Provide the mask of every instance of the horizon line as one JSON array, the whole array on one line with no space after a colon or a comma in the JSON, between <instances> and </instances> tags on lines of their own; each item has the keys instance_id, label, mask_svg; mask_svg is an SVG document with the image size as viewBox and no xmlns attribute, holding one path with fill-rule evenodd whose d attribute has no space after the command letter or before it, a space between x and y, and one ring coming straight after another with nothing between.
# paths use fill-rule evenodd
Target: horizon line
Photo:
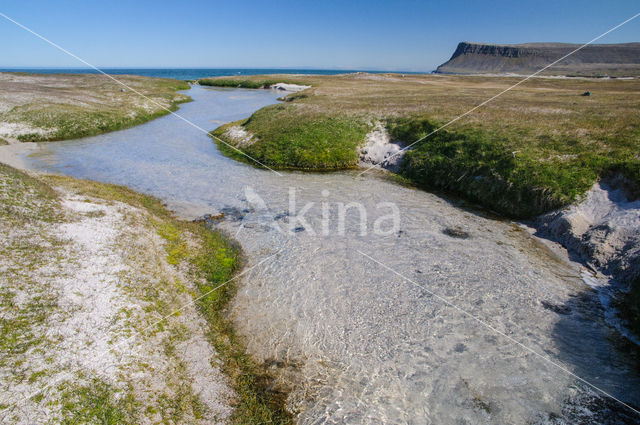
<instances>
[{"instance_id":1,"label":"horizon line","mask_svg":"<svg viewBox=\"0 0 640 425\"><path fill-rule=\"evenodd\" d=\"M321 67L299 66L288 66L270 67L262 66L258 67L228 66L201 66L197 67L189 66L185 67L171 66L101 66L97 68L104 69L177 69L193 70L204 69L237 70L307 70L330 71L360 71L365 72L369 71L380 72L389 72L396 73L400 72L413 73L428 73L433 72L436 68L428 69L405 69L399 68L395 69L371 67ZM14 65L8 66L4 65L0 65L0 69L76 69L91 70L96 72L93 68L80 66L18 66Z\"/></svg>"}]
</instances>

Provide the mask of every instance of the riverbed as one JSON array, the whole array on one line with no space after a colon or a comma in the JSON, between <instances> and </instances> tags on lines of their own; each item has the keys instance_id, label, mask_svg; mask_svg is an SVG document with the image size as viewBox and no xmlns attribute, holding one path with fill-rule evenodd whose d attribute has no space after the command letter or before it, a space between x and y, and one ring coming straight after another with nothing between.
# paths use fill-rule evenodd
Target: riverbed
<instances>
[{"instance_id":1,"label":"riverbed","mask_svg":"<svg viewBox=\"0 0 640 425\"><path fill-rule=\"evenodd\" d=\"M380 174L275 172L246 165L222 156L209 136L171 114L135 128L84 139L42 144L24 160L29 168L124 185L163 199L172 210L186 219L225 214L211 223L241 242L250 272L244 275L230 313L250 352L268 365L290 391L289 406L300 424L551 423L600 423L608 419L633 424L640 416L585 382L632 406L640 406L640 385L635 348L604 320L605 312L594 289L583 281L585 271L559 256L516 224L490 216L459 201L399 185ZM255 110L275 102L284 93L273 90L214 89L195 86L186 93L195 101L180 106L179 114L205 130L248 116ZM303 221L295 218L303 210Z\"/></svg>"}]
</instances>

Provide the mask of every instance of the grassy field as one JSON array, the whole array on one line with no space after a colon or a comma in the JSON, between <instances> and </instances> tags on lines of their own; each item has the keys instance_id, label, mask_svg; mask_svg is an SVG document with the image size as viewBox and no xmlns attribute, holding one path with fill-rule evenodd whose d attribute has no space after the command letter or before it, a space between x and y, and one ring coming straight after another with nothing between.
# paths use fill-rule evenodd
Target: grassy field
<instances>
[{"instance_id":1,"label":"grassy field","mask_svg":"<svg viewBox=\"0 0 640 425\"><path fill-rule=\"evenodd\" d=\"M570 203L587 190L599 178L609 173L619 172L627 176L637 194L640 178L640 80L533 78L418 144L408 153L399 173L418 186L446 190L463 196L507 216L530 217ZM359 147L365 135L377 120L385 124L394 139L410 143L519 81L515 78L469 76L373 74L353 74L342 76L252 76L232 83L248 87L286 79L288 83L311 84L311 89L288 96L283 104L260 109L247 120L222 126L213 133L271 167L279 168L338 169L356 167ZM247 130L251 143L240 143L229 136L229 129L234 126ZM218 78L213 80L225 85L224 78ZM589 90L592 96L581 96Z\"/></svg>"},{"instance_id":2,"label":"grassy field","mask_svg":"<svg viewBox=\"0 0 640 425\"><path fill-rule=\"evenodd\" d=\"M285 395L272 389L270 377L246 353L225 312L236 287L232 278L241 265L240 249L220 233L209 231L203 224L178 220L156 199L122 187L58 176L31 176L0 163L0 233L3 237L0 246L0 263L6 271L0 278L0 381L8 390L0 402L0 410L12 407L10 389L16 387L22 393L27 382L35 391L68 366L58 364L66 351L58 348L69 342L55 337L55 329L68 319L72 322L78 307L69 308L62 299L55 279L65 277L64 272L56 269L86 259L82 253L76 258L67 240L56 236L56 229L93 220L109 220L110 213L87 212L72 216L64 205L71 199L79 199L83 205L129 209L122 225L137 232L119 237L123 246L113 247L127 253L142 252L131 257L132 262L122 278L122 287L132 306L141 305L140 309L126 307L105 325L119 330L112 334L110 343L115 348L118 335L135 335L138 350L159 350L152 356L141 356L140 364L123 362L108 378L95 376L92 370L63 370L71 377L30 400L28 405L0 414L0 421L21 422L22 409L32 410L56 423L136 424L145 418L161 421L155 423L203 423L211 415L191 388L189 375L179 353L185 347L180 344L194 332L200 332L216 351L221 363L215 366L227 375L235 394L232 400L220 400L236 407L229 420L233 424L289 424L292 418L284 409ZM175 313L189 299L197 299L197 307L207 329L185 327L184 320L193 321L187 310ZM155 377L155 385L137 381L141 373ZM167 318L145 334L141 330L158 321L158 316ZM163 356L162 368L152 363L155 356ZM157 234L163 243L147 245ZM174 269L186 273L176 275Z\"/></svg>"},{"instance_id":3,"label":"grassy field","mask_svg":"<svg viewBox=\"0 0 640 425\"><path fill-rule=\"evenodd\" d=\"M176 91L189 89L189 84L177 80L131 76L118 76L118 80L147 97L146 99L102 75L0 73L0 90L2 94L0 101L0 137L17 139L24 142L61 140L89 136L122 129L143 123L168 113L167 109L176 110L179 103L190 101L189 97Z\"/></svg>"}]
</instances>

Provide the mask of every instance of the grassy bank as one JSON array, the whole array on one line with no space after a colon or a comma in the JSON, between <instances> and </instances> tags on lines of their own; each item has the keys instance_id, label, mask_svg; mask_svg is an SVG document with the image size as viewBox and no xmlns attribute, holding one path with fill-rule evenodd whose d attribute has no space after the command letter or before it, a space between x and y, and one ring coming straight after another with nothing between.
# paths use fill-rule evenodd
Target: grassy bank
<instances>
[{"instance_id":1,"label":"grassy bank","mask_svg":"<svg viewBox=\"0 0 640 425\"><path fill-rule=\"evenodd\" d=\"M237 288L237 281L231 280L240 267L240 248L220 233L211 231L201 223L189 222L175 219L158 199L135 192L125 187L78 180L65 177L49 177L55 181L63 180L76 191L88 196L123 202L139 208L143 208L153 214L156 221L155 227L167 242L166 249L169 262L176 264L186 261L194 267L198 292L194 294L198 308L208 323L207 337L223 362L223 370L231 379L238 398L233 404L235 409L230 423L239 424L290 424L291 417L284 408L286 395L271 388L271 378L252 359L245 351L242 341L235 332L231 323L226 316L226 310ZM195 251L190 249L186 243L186 233L199 239L199 249Z\"/></svg>"},{"instance_id":2,"label":"grassy bank","mask_svg":"<svg viewBox=\"0 0 640 425\"><path fill-rule=\"evenodd\" d=\"M118 76L118 80L145 96L145 98L115 82L99 75L58 74L52 75L13 73L0 73L0 89L4 93L0 104L0 128L0 136L14 138L24 142L64 140L95 135L138 125L169 113L167 109L174 111L179 103L190 101L189 97L177 92L189 88L189 84L177 80L131 76Z\"/></svg>"},{"instance_id":3,"label":"grassy bank","mask_svg":"<svg viewBox=\"0 0 640 425\"><path fill-rule=\"evenodd\" d=\"M268 88L278 83L291 83L291 81L286 78L271 79L269 78L253 78L241 79L225 77L219 77L217 78L205 78L197 80L198 84L205 86L219 87L242 88L254 89L263 88ZM299 81L297 84L301 84Z\"/></svg>"},{"instance_id":4,"label":"grassy bank","mask_svg":"<svg viewBox=\"0 0 640 425\"><path fill-rule=\"evenodd\" d=\"M0 419L19 422L24 409L56 423L204 423L212 418L207 405L192 389L188 365L181 355L191 334L200 332L217 353L214 366L226 374L235 394L230 400L217 400L235 407L229 423L244 424L266 423L287 424L292 420L284 408L284 395L272 389L270 377L246 353L241 340L226 317L226 308L235 291L236 281L229 281L240 267L240 249L220 233L210 231L201 224L178 220L156 199L121 187L57 176L33 177L0 163L0 206L1 226L0 262L6 269L0 287L0 349L2 370L0 380L6 388L20 388L16 400L27 382L35 390L63 372L74 377L62 381L16 410L11 410L11 390L0 398L0 409L10 408ZM55 337L57 328L70 320L73 324L79 307L70 308L55 283L73 271L54 268L87 260L88 253L78 252L77 259L66 237L57 236L57 230L93 222L103 231L109 232L109 223L136 232L117 236L118 244L112 248L130 260L117 288L130 300L109 320L111 352L119 347L118 338L136 334L136 351L152 350L134 362L122 360L116 369L98 376L89 369L57 366L58 357L67 355L58 348L71 342ZM190 299L197 299L198 319L185 310L172 314ZM71 214L65 205L76 201L80 212ZM77 291L72 297L79 299L90 294ZM153 385L140 378L140 373L150 378ZM158 356L164 359L162 365L153 363ZM116 214L125 214L122 220L113 218ZM166 317L165 321L156 324L158 317ZM202 320L206 329L199 326L197 320ZM108 258L112 253L101 253Z\"/></svg>"},{"instance_id":5,"label":"grassy bank","mask_svg":"<svg viewBox=\"0 0 640 425\"><path fill-rule=\"evenodd\" d=\"M216 129L211 134L233 145L238 146L228 133L234 127L242 127L260 141L240 147L251 157L272 168L291 169L326 170L352 168L357 165L358 149L368 130L368 125L354 118L346 118L329 115L316 115L312 121L298 114L294 105L275 105L264 108L252 115L249 119L228 124ZM253 162L225 144L218 143L222 152L238 160Z\"/></svg>"},{"instance_id":6,"label":"grassy bank","mask_svg":"<svg viewBox=\"0 0 640 425\"><path fill-rule=\"evenodd\" d=\"M529 143L525 146L504 132L471 128L465 128L455 131L443 130L418 143L406 156L400 170L402 175L422 187L442 189L456 193L498 212L512 217L525 218L541 214L568 204L588 190L600 177L620 172L633 182L640 183L640 160L635 158L632 138L637 137L635 130L623 136L617 135L606 141L609 153L598 152L578 142L559 142L551 138L539 137L537 144ZM387 126L394 140L419 140L441 125L424 118L392 119Z\"/></svg>"},{"instance_id":7,"label":"grassy bank","mask_svg":"<svg viewBox=\"0 0 640 425\"><path fill-rule=\"evenodd\" d=\"M640 106L640 80L564 79L536 78L514 89L440 132L417 144L407 156L399 174L421 187L451 191L510 217L530 217L570 203L586 191L600 176L619 171L640 188L640 122L636 113ZM384 123L394 139L410 143L519 81L514 78L425 75L384 75L357 74L341 76L320 76L286 77L289 83L312 84L313 88L286 97L286 104L263 108L246 120L218 128L212 133L273 168L337 169L354 167L365 134L375 121ZM280 81L280 76L250 76L244 80L261 86L267 81ZM233 126L247 131L247 137L238 140L229 130ZM240 155L220 145L224 152L240 159ZM581 96L589 90L592 96Z\"/></svg>"}]
</instances>

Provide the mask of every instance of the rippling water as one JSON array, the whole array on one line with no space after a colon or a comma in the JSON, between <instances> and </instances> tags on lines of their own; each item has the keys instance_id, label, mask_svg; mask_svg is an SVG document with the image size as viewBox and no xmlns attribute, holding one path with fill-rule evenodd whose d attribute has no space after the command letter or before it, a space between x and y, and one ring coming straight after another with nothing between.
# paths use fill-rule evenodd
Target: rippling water
<instances>
[{"instance_id":1,"label":"rippling water","mask_svg":"<svg viewBox=\"0 0 640 425\"><path fill-rule=\"evenodd\" d=\"M545 247L513 223L495 220L436 195L400 186L372 174L359 177L353 172L322 174L284 173L280 176L223 158L207 136L171 115L132 129L79 140L46 144L29 161L34 168L125 185L164 199L173 210L188 218L226 210L228 219L217 225L239 239L252 265L277 254L245 275L232 309L233 319L252 353L272 366L284 385L291 386L290 407L298 413L298 423L375 424L476 423L635 423L640 417L608 397L603 397L567 372L572 372L629 404L640 405L636 350L607 323L597 296L574 269L556 258ZM232 90L195 87L189 91L195 102L182 105L179 113L203 128L213 129L221 123L245 117L258 108L275 102L280 93L263 90ZM393 202L400 210L400 228L389 235L373 235L373 222L390 211L380 203ZM290 189L295 191L298 209L313 201L305 216L308 221L293 233L279 231L287 225ZM358 215L350 209L344 233L338 232L337 203L361 202L367 215L366 234L362 236ZM446 235L446 228L459 228L470 235L467 239ZM512 338L552 361L555 365L508 339ZM376 263L383 263L403 277Z\"/></svg>"}]
</instances>

